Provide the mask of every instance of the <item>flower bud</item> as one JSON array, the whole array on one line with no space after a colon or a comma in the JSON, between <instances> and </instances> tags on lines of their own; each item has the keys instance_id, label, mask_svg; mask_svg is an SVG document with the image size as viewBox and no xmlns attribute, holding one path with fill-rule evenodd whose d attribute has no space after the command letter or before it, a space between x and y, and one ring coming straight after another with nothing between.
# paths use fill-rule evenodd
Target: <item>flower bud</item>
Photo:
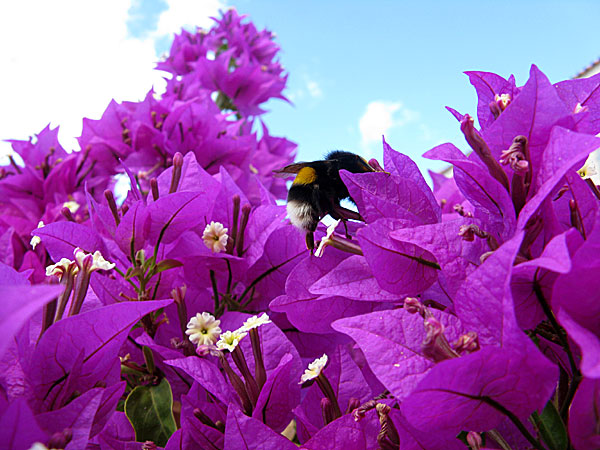
<instances>
[{"instance_id":1,"label":"flower bud","mask_svg":"<svg viewBox=\"0 0 600 450\"><path fill-rule=\"evenodd\" d=\"M48 449L64 449L69 443L72 440L73 434L72 430L69 428L65 428L63 431L54 433L51 437L48 443Z\"/></svg>"},{"instance_id":2,"label":"flower bud","mask_svg":"<svg viewBox=\"0 0 600 450\"><path fill-rule=\"evenodd\" d=\"M460 336L453 344L455 351L460 354L467 353L471 353L476 351L480 348L478 340L478 336L476 332L471 331L467 333Z\"/></svg>"},{"instance_id":3,"label":"flower bud","mask_svg":"<svg viewBox=\"0 0 600 450\"><path fill-rule=\"evenodd\" d=\"M472 450L479 450L481 449L483 445L483 441L480 434L480 433L475 432L471 431L467 433L466 439L469 446Z\"/></svg>"},{"instance_id":4,"label":"flower bud","mask_svg":"<svg viewBox=\"0 0 600 450\"><path fill-rule=\"evenodd\" d=\"M331 423L335 418L335 413L332 402L327 398L322 398L320 403L322 414L324 425Z\"/></svg>"},{"instance_id":5,"label":"flower bud","mask_svg":"<svg viewBox=\"0 0 600 450\"><path fill-rule=\"evenodd\" d=\"M183 160L183 156L180 152L176 152L173 158L173 166L171 182L169 193L173 193L177 191L179 184L182 172Z\"/></svg>"},{"instance_id":6,"label":"flower bud","mask_svg":"<svg viewBox=\"0 0 600 450\"><path fill-rule=\"evenodd\" d=\"M427 334L422 344L423 352L425 355L435 362L439 362L448 359L459 357L459 355L452 349L443 333L444 329L444 325L431 315L424 320L424 327Z\"/></svg>"},{"instance_id":7,"label":"flower bud","mask_svg":"<svg viewBox=\"0 0 600 450\"><path fill-rule=\"evenodd\" d=\"M408 297L404 299L404 308L407 312L411 314L422 313L424 306L419 300L419 299L412 297Z\"/></svg>"},{"instance_id":8,"label":"flower bud","mask_svg":"<svg viewBox=\"0 0 600 450\"><path fill-rule=\"evenodd\" d=\"M527 137L520 135L513 139L513 142L509 148L509 149L502 151L499 162L504 165L508 165L517 173L522 174L529 171L529 162L527 156L528 152L527 145Z\"/></svg>"},{"instance_id":9,"label":"flower bud","mask_svg":"<svg viewBox=\"0 0 600 450\"><path fill-rule=\"evenodd\" d=\"M355 410L360 407L361 404L359 399L355 397L351 397L348 402L348 406L346 412L346 414L352 413Z\"/></svg>"},{"instance_id":10,"label":"flower bud","mask_svg":"<svg viewBox=\"0 0 600 450\"><path fill-rule=\"evenodd\" d=\"M109 190L104 190L104 195L110 210L112 214L116 224L118 226L120 222L120 218L118 213L118 209L113 193Z\"/></svg>"}]
</instances>

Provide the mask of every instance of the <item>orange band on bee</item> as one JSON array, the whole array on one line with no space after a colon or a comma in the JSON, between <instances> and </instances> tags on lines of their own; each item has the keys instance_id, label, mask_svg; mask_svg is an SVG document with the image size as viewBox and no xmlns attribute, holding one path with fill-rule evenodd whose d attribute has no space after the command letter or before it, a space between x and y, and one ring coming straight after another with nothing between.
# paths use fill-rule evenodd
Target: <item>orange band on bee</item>
<instances>
[{"instance_id":1,"label":"orange band on bee","mask_svg":"<svg viewBox=\"0 0 600 450\"><path fill-rule=\"evenodd\" d=\"M316 171L310 167L303 167L298 173L296 177L293 182L293 184L310 184L316 181L317 177Z\"/></svg>"}]
</instances>

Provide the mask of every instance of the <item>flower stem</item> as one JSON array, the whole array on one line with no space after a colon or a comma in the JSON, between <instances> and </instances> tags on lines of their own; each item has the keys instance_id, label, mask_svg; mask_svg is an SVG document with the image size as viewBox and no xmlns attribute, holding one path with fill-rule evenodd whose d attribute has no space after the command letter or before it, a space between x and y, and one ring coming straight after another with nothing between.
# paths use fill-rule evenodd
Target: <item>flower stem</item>
<instances>
[{"instance_id":1,"label":"flower stem","mask_svg":"<svg viewBox=\"0 0 600 450\"><path fill-rule=\"evenodd\" d=\"M209 271L213 291L214 303L214 314L215 318L220 316L219 306L220 308L219 301L219 297L217 283L215 274L216 273L212 270Z\"/></svg>"},{"instance_id":2,"label":"flower stem","mask_svg":"<svg viewBox=\"0 0 600 450\"><path fill-rule=\"evenodd\" d=\"M521 433L531 444L535 449L540 450L546 450L544 446L542 446L541 442L532 436L532 435L527 429L524 424L520 421L518 417L499 403L491 398L486 396L480 397L470 397L475 399L479 399L490 406L503 414L508 417L510 421L514 424Z\"/></svg>"},{"instance_id":3,"label":"flower stem","mask_svg":"<svg viewBox=\"0 0 600 450\"><path fill-rule=\"evenodd\" d=\"M534 292L545 314L548 318L557 335L561 345L567 354L572 374L572 377L567 394L562 405L560 405L560 413L562 419L566 421L570 404L574 396L576 390L581 380L581 374L578 368L563 329L558 323L550 307L543 294L538 278L539 268L538 268L535 273L533 285Z\"/></svg>"}]
</instances>

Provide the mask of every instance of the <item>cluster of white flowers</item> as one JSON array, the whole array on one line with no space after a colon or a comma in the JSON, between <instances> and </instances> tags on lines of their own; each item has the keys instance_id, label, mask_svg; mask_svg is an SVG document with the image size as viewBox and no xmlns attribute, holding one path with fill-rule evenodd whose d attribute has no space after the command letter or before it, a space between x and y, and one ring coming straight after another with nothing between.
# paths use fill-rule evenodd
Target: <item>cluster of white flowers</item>
<instances>
[{"instance_id":1,"label":"cluster of white flowers","mask_svg":"<svg viewBox=\"0 0 600 450\"><path fill-rule=\"evenodd\" d=\"M115 267L115 263L110 263L104 259L100 251L95 251L92 255L93 261L91 266L88 271L91 272L98 270L110 270ZM83 250L78 247L74 250L75 261L81 270L83 267L84 260L89 254Z\"/></svg>"},{"instance_id":2,"label":"cluster of white flowers","mask_svg":"<svg viewBox=\"0 0 600 450\"><path fill-rule=\"evenodd\" d=\"M272 323L269 317L265 312L260 316L255 316L248 318L238 330L222 332L220 325L221 320L217 320L214 316L207 312L197 313L195 317L192 317L187 325L186 335L188 335L191 342L199 346L204 345L206 346L215 345L218 350L227 350L231 352L235 349L241 340L247 335L249 331L267 323Z\"/></svg>"},{"instance_id":3,"label":"cluster of white flowers","mask_svg":"<svg viewBox=\"0 0 600 450\"><path fill-rule=\"evenodd\" d=\"M74 261L67 258L63 258L57 263L46 267L46 276L56 276L60 279L70 269L74 275L76 273L83 268L83 261L89 254L78 247L74 251ZM96 251L91 256L93 261L91 267L87 270L90 272L101 270L110 270L114 268L116 264L107 262L100 252Z\"/></svg>"}]
</instances>

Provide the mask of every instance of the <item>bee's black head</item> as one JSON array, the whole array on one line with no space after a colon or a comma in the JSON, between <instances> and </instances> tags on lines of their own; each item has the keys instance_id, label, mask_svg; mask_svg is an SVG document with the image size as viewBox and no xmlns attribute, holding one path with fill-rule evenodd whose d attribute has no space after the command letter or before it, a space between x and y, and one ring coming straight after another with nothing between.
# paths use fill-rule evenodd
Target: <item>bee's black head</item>
<instances>
[{"instance_id":1,"label":"bee's black head","mask_svg":"<svg viewBox=\"0 0 600 450\"><path fill-rule=\"evenodd\" d=\"M369 165L365 159L356 154L346 151L336 150L327 154L326 160L331 161L335 161L339 164L339 169L344 169L350 172L355 173L373 172L375 169Z\"/></svg>"}]
</instances>

